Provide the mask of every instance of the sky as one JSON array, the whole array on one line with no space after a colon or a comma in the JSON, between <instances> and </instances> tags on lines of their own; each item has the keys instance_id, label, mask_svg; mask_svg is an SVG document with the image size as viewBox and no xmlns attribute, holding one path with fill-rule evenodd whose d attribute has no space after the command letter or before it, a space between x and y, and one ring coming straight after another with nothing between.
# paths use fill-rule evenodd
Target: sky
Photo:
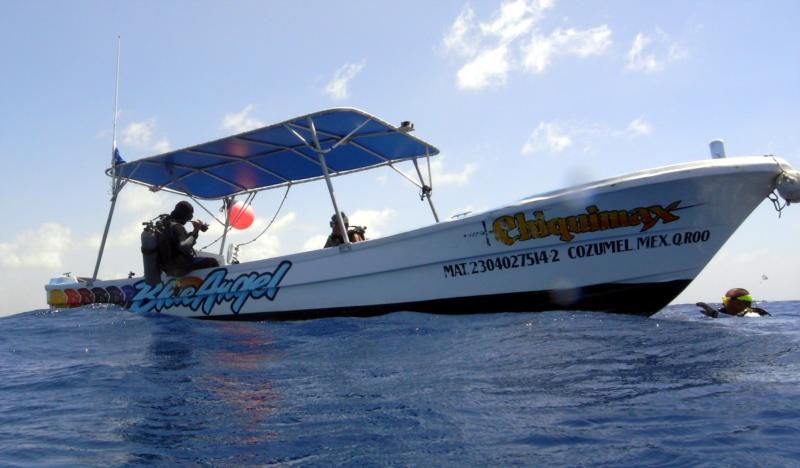
<instances>
[{"instance_id":1,"label":"sky","mask_svg":"<svg viewBox=\"0 0 800 468\"><path fill-rule=\"evenodd\" d=\"M800 169L800 1L569 1L563 0L411 1L364 1L341 2L81 1L3 2L0 17L0 194L5 206L0 240L0 316L46 307L43 285L64 272L90 277L109 206L110 180L105 174L111 153L117 37L122 37L117 142L124 159L132 160L188 146L330 107L357 107L392 123L413 120L416 135L442 150L433 162L434 202L443 217L497 207L532 194L643 169L709 158L708 141L723 138L729 156L775 154ZM790 205L780 217L765 199L676 302L715 301L730 287L747 287L757 300L798 300L800 208ZM365 224L372 239L433 223L427 203L421 202L416 188L391 170L384 168L333 180L339 202L354 224ZM294 186L268 232L241 250L240 258L247 260L319 248L329 231L330 200L323 182ZM129 185L120 195L99 277L118 277L142 270L138 243L142 222L169 211L179 198ZM260 193L253 202L257 220L251 228L232 235L235 243L251 240L268 225L285 193L281 189ZM201 247L222 231L216 226L199 240ZM195 212L208 221L211 217L197 207ZM219 216L217 203L205 205Z\"/></svg>"}]
</instances>

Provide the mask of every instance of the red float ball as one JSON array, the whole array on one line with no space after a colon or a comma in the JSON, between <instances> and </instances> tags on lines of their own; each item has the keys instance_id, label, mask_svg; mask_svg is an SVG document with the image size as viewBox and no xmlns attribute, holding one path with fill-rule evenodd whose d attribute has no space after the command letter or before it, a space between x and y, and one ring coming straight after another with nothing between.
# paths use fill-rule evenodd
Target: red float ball
<instances>
[{"instance_id":1,"label":"red float ball","mask_svg":"<svg viewBox=\"0 0 800 468\"><path fill-rule=\"evenodd\" d=\"M243 230L251 226L255 218L253 208L249 205L245 206L244 202L238 200L229 210L229 224L236 229Z\"/></svg>"}]
</instances>

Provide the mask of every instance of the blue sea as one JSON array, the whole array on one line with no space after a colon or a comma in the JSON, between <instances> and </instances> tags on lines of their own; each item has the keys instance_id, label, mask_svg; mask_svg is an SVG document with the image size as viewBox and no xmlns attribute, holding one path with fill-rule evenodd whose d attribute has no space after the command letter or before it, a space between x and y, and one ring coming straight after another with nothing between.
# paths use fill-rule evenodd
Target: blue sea
<instances>
[{"instance_id":1,"label":"blue sea","mask_svg":"<svg viewBox=\"0 0 800 468\"><path fill-rule=\"evenodd\" d=\"M340 318L295 322L229 323L140 315L110 307L28 312L0 319L0 466L163 465L231 466L250 465L518 465L677 466L694 465L800 465L800 302L760 302L772 317L707 319L692 305L671 306L651 318L584 312L519 313L455 316L398 313L372 318Z\"/></svg>"}]
</instances>

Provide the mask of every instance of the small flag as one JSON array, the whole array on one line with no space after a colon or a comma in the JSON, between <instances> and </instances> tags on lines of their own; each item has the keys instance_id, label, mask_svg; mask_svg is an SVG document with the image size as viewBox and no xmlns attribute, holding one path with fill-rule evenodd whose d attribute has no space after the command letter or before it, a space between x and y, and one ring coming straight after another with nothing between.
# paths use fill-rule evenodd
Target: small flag
<instances>
[{"instance_id":1,"label":"small flag","mask_svg":"<svg viewBox=\"0 0 800 468\"><path fill-rule=\"evenodd\" d=\"M121 156L119 152L118 148L114 147L114 166L125 163L125 161Z\"/></svg>"}]
</instances>

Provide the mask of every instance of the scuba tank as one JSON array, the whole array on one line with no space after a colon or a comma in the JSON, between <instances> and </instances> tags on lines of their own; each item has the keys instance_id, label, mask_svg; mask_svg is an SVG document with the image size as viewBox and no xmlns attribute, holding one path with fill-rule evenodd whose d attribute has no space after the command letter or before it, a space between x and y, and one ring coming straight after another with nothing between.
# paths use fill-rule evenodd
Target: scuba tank
<instances>
[{"instance_id":1,"label":"scuba tank","mask_svg":"<svg viewBox=\"0 0 800 468\"><path fill-rule=\"evenodd\" d=\"M155 219L141 224L145 225L141 235L141 249L143 260L144 273L145 283L151 286L161 283L161 269L159 259L159 237L163 230L163 225L162 221L165 215L162 215Z\"/></svg>"}]
</instances>

